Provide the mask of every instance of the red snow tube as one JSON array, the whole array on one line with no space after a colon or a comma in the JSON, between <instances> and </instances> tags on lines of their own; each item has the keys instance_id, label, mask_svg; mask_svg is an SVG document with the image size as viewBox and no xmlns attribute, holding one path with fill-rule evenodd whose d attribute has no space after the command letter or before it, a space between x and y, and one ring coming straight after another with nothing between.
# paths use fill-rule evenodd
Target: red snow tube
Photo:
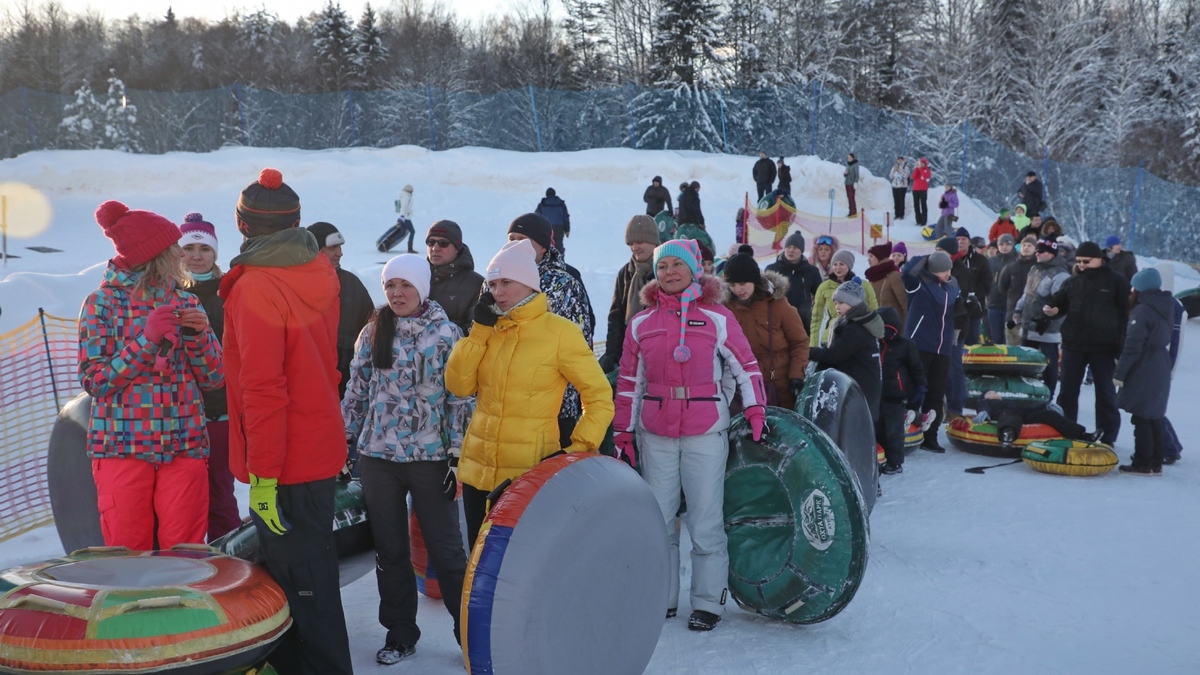
<instances>
[{"instance_id":1,"label":"red snow tube","mask_svg":"<svg viewBox=\"0 0 1200 675\"><path fill-rule=\"evenodd\" d=\"M429 563L428 554L415 511L411 511L409 518L410 554L418 591L432 599L442 599L442 595L436 572Z\"/></svg>"},{"instance_id":2,"label":"red snow tube","mask_svg":"<svg viewBox=\"0 0 1200 675\"><path fill-rule=\"evenodd\" d=\"M1042 424L1025 424L1013 446L1007 447L1000 442L996 425L991 422L976 425L969 417L959 417L951 422L947 429L947 435L958 448L969 453L1000 457L1020 457L1023 448L1033 442L1059 439L1063 436L1052 427Z\"/></svg>"}]
</instances>

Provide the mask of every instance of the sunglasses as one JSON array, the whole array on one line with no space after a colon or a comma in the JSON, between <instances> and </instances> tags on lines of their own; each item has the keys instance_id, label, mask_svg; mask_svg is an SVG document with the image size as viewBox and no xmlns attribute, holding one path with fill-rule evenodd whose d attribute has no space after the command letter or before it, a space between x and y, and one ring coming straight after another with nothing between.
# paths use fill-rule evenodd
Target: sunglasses
<instances>
[{"instance_id":1,"label":"sunglasses","mask_svg":"<svg viewBox=\"0 0 1200 675\"><path fill-rule=\"evenodd\" d=\"M428 239L426 242L427 247L432 248L448 248L452 246L452 242L448 240L440 239Z\"/></svg>"},{"instance_id":2,"label":"sunglasses","mask_svg":"<svg viewBox=\"0 0 1200 675\"><path fill-rule=\"evenodd\" d=\"M829 236L819 236L816 242L819 245L826 245L833 246L833 238Z\"/></svg>"},{"instance_id":3,"label":"sunglasses","mask_svg":"<svg viewBox=\"0 0 1200 675\"><path fill-rule=\"evenodd\" d=\"M1076 258L1076 265L1088 265L1095 259L1091 258Z\"/></svg>"}]
</instances>

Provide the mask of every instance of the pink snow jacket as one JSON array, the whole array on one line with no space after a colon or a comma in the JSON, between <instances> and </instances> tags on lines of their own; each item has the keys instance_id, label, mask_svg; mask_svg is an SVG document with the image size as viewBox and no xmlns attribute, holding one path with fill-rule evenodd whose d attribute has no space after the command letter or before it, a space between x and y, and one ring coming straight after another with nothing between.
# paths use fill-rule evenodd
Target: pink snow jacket
<instances>
[{"instance_id":1,"label":"pink snow jacket","mask_svg":"<svg viewBox=\"0 0 1200 675\"><path fill-rule=\"evenodd\" d=\"M689 306L685 343L692 353L690 359L680 364L672 357L680 342L680 296L663 293L657 281L648 282L640 295L647 308L633 317L626 330L616 390L614 429L632 432L639 425L647 432L670 439L725 431L730 424L729 402L738 389L746 406L765 405L766 398L763 379L750 345L733 314L723 305L728 295L728 289L713 276L701 277L702 295Z\"/></svg>"}]
</instances>

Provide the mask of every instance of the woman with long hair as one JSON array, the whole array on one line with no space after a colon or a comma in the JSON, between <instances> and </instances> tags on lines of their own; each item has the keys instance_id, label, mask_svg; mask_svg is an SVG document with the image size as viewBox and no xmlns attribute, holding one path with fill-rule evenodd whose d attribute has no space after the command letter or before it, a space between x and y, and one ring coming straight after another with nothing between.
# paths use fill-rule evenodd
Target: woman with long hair
<instances>
[{"instance_id":1,"label":"woman with long hair","mask_svg":"<svg viewBox=\"0 0 1200 675\"><path fill-rule=\"evenodd\" d=\"M830 266L832 262L832 256L839 250L840 246L839 242L835 236L826 234L818 236L810 254L809 262L819 270L822 277L828 275Z\"/></svg>"}]
</instances>

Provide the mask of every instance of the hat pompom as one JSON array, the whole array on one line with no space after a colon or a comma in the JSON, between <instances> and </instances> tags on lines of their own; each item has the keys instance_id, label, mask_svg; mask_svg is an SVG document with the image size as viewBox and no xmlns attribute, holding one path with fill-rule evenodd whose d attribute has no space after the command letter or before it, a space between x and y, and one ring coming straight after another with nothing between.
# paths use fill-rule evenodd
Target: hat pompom
<instances>
[{"instance_id":1,"label":"hat pompom","mask_svg":"<svg viewBox=\"0 0 1200 675\"><path fill-rule=\"evenodd\" d=\"M279 170L272 168L264 168L260 173L258 183L264 187L272 190L279 189L283 182L282 174Z\"/></svg>"},{"instance_id":2,"label":"hat pompom","mask_svg":"<svg viewBox=\"0 0 1200 675\"><path fill-rule=\"evenodd\" d=\"M681 344L674 349L673 353L673 357L676 362L681 363L687 362L691 357L691 352L689 347Z\"/></svg>"},{"instance_id":3,"label":"hat pompom","mask_svg":"<svg viewBox=\"0 0 1200 675\"><path fill-rule=\"evenodd\" d=\"M129 207L118 201L112 199L101 204L95 213L95 218L97 222L103 229L107 230L130 211Z\"/></svg>"},{"instance_id":4,"label":"hat pompom","mask_svg":"<svg viewBox=\"0 0 1200 675\"><path fill-rule=\"evenodd\" d=\"M201 222L204 220L202 214L198 212L191 212L186 214L184 218L184 223L195 222Z\"/></svg>"}]
</instances>

